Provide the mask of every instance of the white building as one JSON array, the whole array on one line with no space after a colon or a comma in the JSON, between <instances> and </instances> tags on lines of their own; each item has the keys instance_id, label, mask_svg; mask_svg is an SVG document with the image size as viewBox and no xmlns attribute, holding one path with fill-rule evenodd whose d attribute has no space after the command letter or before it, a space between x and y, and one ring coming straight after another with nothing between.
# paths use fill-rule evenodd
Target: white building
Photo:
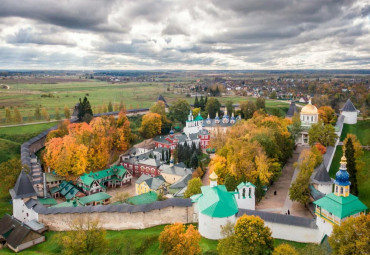
<instances>
[{"instance_id":1,"label":"white building","mask_svg":"<svg viewBox=\"0 0 370 255\"><path fill-rule=\"evenodd\" d=\"M191 134L195 134L199 133L202 129L203 121L203 119L199 113L195 119L194 118L192 112L192 110L191 109L188 116L188 120L186 121L186 125L183 130L186 135L188 136Z\"/></svg>"},{"instance_id":2,"label":"white building","mask_svg":"<svg viewBox=\"0 0 370 255\"><path fill-rule=\"evenodd\" d=\"M31 181L31 177L23 170L22 170L19 176L13 189L9 190L10 194L12 198L13 206L13 216L17 219L22 222L28 222L34 220L38 220L38 215L33 209L28 207L27 203L33 199L36 200L37 198L37 193Z\"/></svg>"},{"instance_id":3,"label":"white building","mask_svg":"<svg viewBox=\"0 0 370 255\"><path fill-rule=\"evenodd\" d=\"M312 124L314 124L318 123L319 117L318 110L315 106L311 104L311 99L308 104L302 108L300 115L302 130L300 134L297 139L297 143L301 145L308 145L309 141L308 131L310 128Z\"/></svg>"},{"instance_id":4,"label":"white building","mask_svg":"<svg viewBox=\"0 0 370 255\"><path fill-rule=\"evenodd\" d=\"M334 181L331 179L325 166L323 162L317 169L315 173L313 175L311 179L311 183L315 189L325 195L332 193L333 189L333 185Z\"/></svg>"},{"instance_id":5,"label":"white building","mask_svg":"<svg viewBox=\"0 0 370 255\"><path fill-rule=\"evenodd\" d=\"M225 226L229 222L234 225L236 221L236 215L238 212L238 208L236 200L233 194L235 192L228 192L224 185L217 185L217 175L213 172L210 177L210 186L201 186L202 194L193 195L191 198L195 204L196 212L198 215L198 228L201 235L206 238L215 240L222 239L221 230L222 226Z\"/></svg>"},{"instance_id":6,"label":"white building","mask_svg":"<svg viewBox=\"0 0 370 255\"><path fill-rule=\"evenodd\" d=\"M236 194L234 195L239 209L244 209L255 210L255 185L249 182L243 182L238 185L236 191L235 189Z\"/></svg>"},{"instance_id":7,"label":"white building","mask_svg":"<svg viewBox=\"0 0 370 255\"><path fill-rule=\"evenodd\" d=\"M358 111L353 104L350 99L348 99L343 107L340 112L344 117L344 123L349 124L356 124L357 122Z\"/></svg>"}]
</instances>

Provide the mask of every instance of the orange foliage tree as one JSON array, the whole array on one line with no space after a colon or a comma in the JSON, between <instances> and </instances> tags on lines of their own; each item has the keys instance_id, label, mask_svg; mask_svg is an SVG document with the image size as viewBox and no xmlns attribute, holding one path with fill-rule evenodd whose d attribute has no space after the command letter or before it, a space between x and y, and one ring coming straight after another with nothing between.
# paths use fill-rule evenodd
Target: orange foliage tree
<instances>
[{"instance_id":1,"label":"orange foliage tree","mask_svg":"<svg viewBox=\"0 0 370 255\"><path fill-rule=\"evenodd\" d=\"M95 118L88 124L84 122L70 124L69 121L64 121L57 130L53 131L48 135L45 147L44 160L46 165L56 171L57 174L62 176L75 175L79 175L87 171L95 170L105 168L109 162L110 156L112 149L126 150L130 147L131 135L130 124L126 116L124 111L121 111L117 122L113 117L105 118Z\"/></svg>"},{"instance_id":2,"label":"orange foliage tree","mask_svg":"<svg viewBox=\"0 0 370 255\"><path fill-rule=\"evenodd\" d=\"M322 153L320 154L325 154L326 152L326 147L324 146L320 143L316 143L315 145L317 149Z\"/></svg>"},{"instance_id":3,"label":"orange foliage tree","mask_svg":"<svg viewBox=\"0 0 370 255\"><path fill-rule=\"evenodd\" d=\"M337 119L337 117L335 113L334 109L333 109L329 106L323 106L318 109L320 119L326 124L335 124Z\"/></svg>"},{"instance_id":4,"label":"orange foliage tree","mask_svg":"<svg viewBox=\"0 0 370 255\"><path fill-rule=\"evenodd\" d=\"M193 225L189 225L187 229L185 227L182 223L173 223L175 224L165 226L164 230L161 233L159 237L160 247L163 251L164 254L173 255L190 255L201 254L201 251L199 243L201 237L198 231Z\"/></svg>"}]
</instances>

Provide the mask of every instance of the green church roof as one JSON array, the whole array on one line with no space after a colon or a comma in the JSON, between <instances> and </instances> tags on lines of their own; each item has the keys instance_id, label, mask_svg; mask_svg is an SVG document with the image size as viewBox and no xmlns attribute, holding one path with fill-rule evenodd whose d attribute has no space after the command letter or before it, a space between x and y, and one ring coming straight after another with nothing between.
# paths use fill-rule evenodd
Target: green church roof
<instances>
[{"instance_id":1,"label":"green church roof","mask_svg":"<svg viewBox=\"0 0 370 255\"><path fill-rule=\"evenodd\" d=\"M197 118L196 116L195 121L202 121L203 119L201 115L197 115Z\"/></svg>"},{"instance_id":2,"label":"green church roof","mask_svg":"<svg viewBox=\"0 0 370 255\"><path fill-rule=\"evenodd\" d=\"M156 192L150 191L151 192L144 193L140 195L134 196L128 199L127 201L135 205L148 204L157 201L158 196Z\"/></svg>"},{"instance_id":3,"label":"green church roof","mask_svg":"<svg viewBox=\"0 0 370 255\"><path fill-rule=\"evenodd\" d=\"M88 174L85 173L84 175L80 176L81 181L85 184L85 185L90 186L94 180L99 180L107 177L118 176L122 176L125 172L126 174L126 169L122 166L113 166L113 167L103 170L96 172L91 172Z\"/></svg>"},{"instance_id":4,"label":"green church roof","mask_svg":"<svg viewBox=\"0 0 370 255\"><path fill-rule=\"evenodd\" d=\"M237 204L234 196L234 192L228 192L224 185L219 185L214 187L206 186L201 186L202 194L200 195L195 195L191 197L192 201L197 201L200 212L211 217L215 217L219 218L232 216L238 212Z\"/></svg>"},{"instance_id":5,"label":"green church roof","mask_svg":"<svg viewBox=\"0 0 370 255\"><path fill-rule=\"evenodd\" d=\"M357 197L351 194L347 197L339 196L337 196L332 193L331 193L318 200L313 202L315 204L326 210L341 219L364 211L367 209L367 206L362 203Z\"/></svg>"}]
</instances>

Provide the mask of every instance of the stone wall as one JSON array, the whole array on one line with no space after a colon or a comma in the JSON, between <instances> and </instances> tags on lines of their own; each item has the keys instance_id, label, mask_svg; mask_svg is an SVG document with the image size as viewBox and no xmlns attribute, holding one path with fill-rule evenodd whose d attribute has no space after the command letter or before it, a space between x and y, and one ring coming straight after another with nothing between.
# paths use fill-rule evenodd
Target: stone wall
<instances>
[{"instance_id":1,"label":"stone wall","mask_svg":"<svg viewBox=\"0 0 370 255\"><path fill-rule=\"evenodd\" d=\"M102 228L109 230L141 229L147 228L159 225L170 224L177 222L186 223L194 223L193 214L194 210L193 206L187 207L181 207L172 206L154 210L147 212L104 212L82 213L71 213L49 214L39 214L39 221L49 227L50 230L55 231L65 231L70 230L71 223L76 220L83 220L89 219L91 220L98 219Z\"/></svg>"}]
</instances>

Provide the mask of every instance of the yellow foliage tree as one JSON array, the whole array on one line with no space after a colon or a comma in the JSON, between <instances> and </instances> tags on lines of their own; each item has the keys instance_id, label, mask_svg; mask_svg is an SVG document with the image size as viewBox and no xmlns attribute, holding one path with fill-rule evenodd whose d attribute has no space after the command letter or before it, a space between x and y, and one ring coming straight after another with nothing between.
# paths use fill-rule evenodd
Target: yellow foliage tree
<instances>
[{"instance_id":1,"label":"yellow foliage tree","mask_svg":"<svg viewBox=\"0 0 370 255\"><path fill-rule=\"evenodd\" d=\"M162 124L161 115L160 115L156 113L148 113L143 116L143 117L141 126L139 130L140 133L146 138L152 138L160 134L161 132Z\"/></svg>"},{"instance_id":2,"label":"yellow foliage tree","mask_svg":"<svg viewBox=\"0 0 370 255\"><path fill-rule=\"evenodd\" d=\"M273 255L299 255L299 254L295 248L288 244L282 243L284 244L282 244L275 248L272 254Z\"/></svg>"},{"instance_id":3,"label":"yellow foliage tree","mask_svg":"<svg viewBox=\"0 0 370 255\"><path fill-rule=\"evenodd\" d=\"M199 233L192 224L186 230L185 226L181 223L173 223L175 224L165 226L164 230L161 233L159 237L160 247L163 251L164 254L173 255L192 255L201 254L201 250L199 244L201 237Z\"/></svg>"}]
</instances>

